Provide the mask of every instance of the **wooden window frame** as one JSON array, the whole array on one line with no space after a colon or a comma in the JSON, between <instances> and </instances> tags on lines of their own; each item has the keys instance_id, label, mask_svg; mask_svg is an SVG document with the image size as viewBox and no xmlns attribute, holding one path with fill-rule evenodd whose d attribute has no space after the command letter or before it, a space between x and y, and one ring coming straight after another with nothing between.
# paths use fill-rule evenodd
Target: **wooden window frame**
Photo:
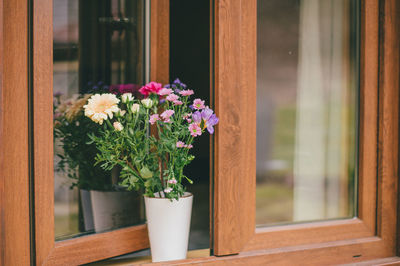
<instances>
[{"instance_id":1,"label":"wooden window frame","mask_svg":"<svg viewBox=\"0 0 400 266\"><path fill-rule=\"evenodd\" d=\"M32 43L33 49L32 60L33 78L32 82L33 92L33 172L34 183L35 255L37 265L69 265L82 264L120 255L147 248L149 247L149 243L146 224L81 237L62 241L55 242L54 231L54 190L53 145L53 109L52 105L53 93L53 59L52 55L53 29L53 0L38 0L33 2L32 13ZM166 83L169 79L169 2L161 0L152 0L150 10L151 18L150 33L151 31L150 53L151 67L150 78Z\"/></svg>"},{"instance_id":2,"label":"wooden window frame","mask_svg":"<svg viewBox=\"0 0 400 266\"><path fill-rule=\"evenodd\" d=\"M216 110L221 119L214 140L214 170L213 185L214 197L212 203L213 251L216 256L180 261L172 264L200 264L204 265L229 264L238 261L252 265L268 261L274 264L289 264L300 261L306 261L310 264L328 264L351 263L396 255L398 188L399 37L400 3L396 0L362 0L361 42L359 188L359 218L259 229L255 230L255 184L256 112L254 100L256 96L256 0L211 0L211 42L213 49L211 56L211 86L214 90L213 98ZM125 253L135 248L129 245L146 245L144 238L135 240L136 233L144 234L144 226L127 228L101 234L55 243L54 239L53 220L52 110L51 106L52 98L52 0L33 0L33 17L30 23L27 0L2 0L0 4L0 229L0 265L26 265L32 262L39 265L83 263ZM168 61L168 34L162 34L169 29L151 31L152 43L151 47L152 63L151 77L162 82L168 81ZM152 11L158 14L152 22L152 30L166 27L168 0L153 0ZM29 114L33 109L33 141L29 142ZM33 34L30 48L27 25L32 23ZM32 174L35 182L34 191L29 190L29 181ZM32 47L33 61L29 62L28 50ZM33 67L33 79L29 80L30 63ZM34 227L30 229L30 220L34 217ZM33 89L33 95L27 93L30 85ZM33 144L32 152L27 148L29 143ZM33 96L33 106L28 105ZM33 153L33 161L28 160Z\"/></svg>"},{"instance_id":3,"label":"wooden window frame","mask_svg":"<svg viewBox=\"0 0 400 266\"><path fill-rule=\"evenodd\" d=\"M358 217L351 219L328 221L255 229L256 149L256 56L257 0L226 0L224 1L210 1L214 9L214 85L216 111L221 118L215 138L215 191L214 220L214 254L220 256L239 253L238 257L249 262L256 262L262 259L289 264L307 256L307 263L350 263L396 255L396 242L398 163L399 31L399 14L400 6L397 0L361 0L360 119ZM234 256L223 260L236 259Z\"/></svg>"}]
</instances>

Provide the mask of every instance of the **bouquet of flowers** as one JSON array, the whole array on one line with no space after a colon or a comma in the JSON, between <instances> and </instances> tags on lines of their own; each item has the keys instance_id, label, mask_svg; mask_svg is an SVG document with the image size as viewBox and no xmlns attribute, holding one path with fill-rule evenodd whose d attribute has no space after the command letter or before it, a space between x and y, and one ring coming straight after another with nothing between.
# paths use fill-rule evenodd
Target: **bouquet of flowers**
<instances>
[{"instance_id":1,"label":"bouquet of flowers","mask_svg":"<svg viewBox=\"0 0 400 266\"><path fill-rule=\"evenodd\" d=\"M190 100L195 91L187 89L185 85L178 79L164 87L160 83L152 82L140 88L139 92L143 95L143 99L137 99L130 93L125 93L119 96L110 93L96 94L91 96L84 108L85 115L98 125L98 130L91 132L89 136L91 140L88 144L95 144L98 150L96 161L104 170L110 170L117 166L121 166L120 184L130 190L144 190L145 195L151 197L157 195L171 199L177 199L183 195L185 191L182 181L192 182L183 172L185 166L189 164L194 158L190 151L196 138L206 131L213 135L214 127L218 122L218 118L210 108L206 106L204 100L198 99Z\"/></svg>"},{"instance_id":2,"label":"bouquet of flowers","mask_svg":"<svg viewBox=\"0 0 400 266\"><path fill-rule=\"evenodd\" d=\"M85 117L83 107L91 96L96 92L109 92L116 95L120 95L127 92L132 93L138 93L139 86L135 84L122 84L106 86L102 81L95 84L89 82L87 90L91 92L90 94L76 94L69 98L65 99L64 95L58 92L54 94L53 103L55 144L62 149L56 153L59 159L57 166L57 170L66 173L68 177L73 180L72 187L76 186L81 189L109 191L114 189L115 182L112 181L112 172L104 169L99 166L94 166L96 156L98 151L95 144L86 144L90 142L89 133L98 134L100 129Z\"/></svg>"},{"instance_id":3,"label":"bouquet of flowers","mask_svg":"<svg viewBox=\"0 0 400 266\"><path fill-rule=\"evenodd\" d=\"M57 170L64 172L73 180L72 187L76 187L88 190L92 189L103 190L107 190L111 189L110 172L104 170L99 167L93 167L97 150L95 145L89 145L85 144L90 140L87 134L97 130L91 122L87 120L83 113L83 107L91 95L75 95L69 99L63 100L60 93L54 94L54 128L55 144L63 149L57 152L59 160L57 164Z\"/></svg>"}]
</instances>

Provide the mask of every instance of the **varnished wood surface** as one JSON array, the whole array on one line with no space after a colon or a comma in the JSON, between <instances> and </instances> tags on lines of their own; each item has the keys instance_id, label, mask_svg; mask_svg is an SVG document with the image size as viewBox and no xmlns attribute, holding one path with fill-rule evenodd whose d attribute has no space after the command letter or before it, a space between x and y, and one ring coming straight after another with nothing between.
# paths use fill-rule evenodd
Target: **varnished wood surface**
<instances>
[{"instance_id":1,"label":"varnished wood surface","mask_svg":"<svg viewBox=\"0 0 400 266\"><path fill-rule=\"evenodd\" d=\"M169 83L169 16L169 0L151 0L151 34L150 47L151 51L150 78L152 81L156 81L162 83L163 85Z\"/></svg>"},{"instance_id":2,"label":"varnished wood surface","mask_svg":"<svg viewBox=\"0 0 400 266\"><path fill-rule=\"evenodd\" d=\"M375 234L376 226L376 196L377 190L376 186L377 172L377 153L378 119L378 85L379 63L379 0L366 0L361 2L362 4L361 9L362 13L361 18L361 42L360 65L360 78L359 131L359 162L358 185L358 215L373 234Z\"/></svg>"},{"instance_id":3,"label":"varnished wood surface","mask_svg":"<svg viewBox=\"0 0 400 266\"><path fill-rule=\"evenodd\" d=\"M54 250L49 255L46 259L45 265L79 265L120 255L147 248L149 247L147 229L147 225L141 225L99 234L63 241L56 243Z\"/></svg>"},{"instance_id":4,"label":"varnished wood surface","mask_svg":"<svg viewBox=\"0 0 400 266\"><path fill-rule=\"evenodd\" d=\"M162 263L156 263L151 265L256 265L332 265L336 265L348 263L356 263L367 260L371 260L391 256L385 249L381 239L377 237L365 238L331 242L320 244L303 245L283 248L245 252L235 255L220 257L211 257ZM141 264L144 265L149 265L151 264Z\"/></svg>"},{"instance_id":5,"label":"varnished wood surface","mask_svg":"<svg viewBox=\"0 0 400 266\"><path fill-rule=\"evenodd\" d=\"M255 235L246 245L243 250L244 251L279 248L282 247L328 242L353 239L373 236L369 229L363 221L359 219L349 219L347 220L338 220L309 223L263 228L257 229Z\"/></svg>"},{"instance_id":6,"label":"varnished wood surface","mask_svg":"<svg viewBox=\"0 0 400 266\"><path fill-rule=\"evenodd\" d=\"M256 10L257 0L223 0L215 2L214 53L214 71L215 108L220 120L214 139L215 141L214 174L214 255L226 255L240 252L245 244L254 233L255 215L255 181L256 159L256 27L257 17Z\"/></svg>"},{"instance_id":7,"label":"varnished wood surface","mask_svg":"<svg viewBox=\"0 0 400 266\"><path fill-rule=\"evenodd\" d=\"M30 259L29 214L29 172L28 149L28 43L27 19L28 7L26 0L3 0L0 4L0 129L0 256L0 265L29 265Z\"/></svg>"},{"instance_id":8,"label":"varnished wood surface","mask_svg":"<svg viewBox=\"0 0 400 266\"><path fill-rule=\"evenodd\" d=\"M398 54L398 32L393 21L396 17L395 1L381 2L377 0L363 0L362 5L360 96L360 134L359 215L360 219L341 222L333 221L323 225L285 226L255 231L255 237L248 233L251 227L254 233L255 223L251 220L254 214L254 199L246 192L252 189L255 175L243 174L234 167L241 164L241 169L251 169L248 164L246 166L237 161L241 159L250 162L240 144L241 136L216 136L215 219L215 255L233 254L238 249L247 251L270 248L282 248L292 245L312 245L329 241L349 240L364 237L373 237L376 233L376 219L378 219L378 231L384 240L380 242L380 252L376 256L393 255L395 237L397 181L397 155L398 91L398 56L394 51L396 47ZM241 31L236 30L236 41L228 42L230 36L230 29L238 29L252 19L236 12L250 3L243 4L238 1L217 1L215 8L215 65L216 107L217 111L226 109L220 115L222 121L226 121L230 126L225 128L221 122L219 132L224 131L233 132L240 131L233 125L234 121L229 115L223 116L236 108L235 97L241 97L240 93L231 88L240 83L241 65L241 57L247 52L237 45L241 38ZM218 84L224 80L224 91L229 99L219 100ZM243 117L255 119L255 114L248 116L245 107L244 112L237 115L236 120L240 122ZM379 5L381 9L381 22L386 21L379 36ZM250 138L248 144L253 141L247 131L239 133ZM377 180L379 176L380 192L377 199ZM233 184L232 172L236 172L238 176ZM252 87L247 85L246 93L252 93ZM242 208L241 202L247 202L247 209ZM232 148L221 151L221 147L232 146ZM253 62L252 57L248 55L247 62ZM240 183L243 177L247 180L246 184ZM247 39L248 44L256 40ZM380 207L376 213L377 201ZM382 92L382 85L387 88ZM243 196L240 200L234 197ZM377 176L378 163L380 169ZM229 102L229 108L224 102ZM230 72L223 72L228 68ZM369 249L367 242L365 248ZM244 98L243 102L249 103ZM390 158L383 160L385 156Z\"/></svg>"},{"instance_id":9,"label":"varnished wood surface","mask_svg":"<svg viewBox=\"0 0 400 266\"><path fill-rule=\"evenodd\" d=\"M36 260L38 265L43 265L54 247L54 195L53 150L53 110L52 106L53 98L53 31L52 27L53 18L52 1L44 0L40 0L33 3L33 74L33 103L34 165L35 216L35 234Z\"/></svg>"},{"instance_id":10,"label":"varnished wood surface","mask_svg":"<svg viewBox=\"0 0 400 266\"><path fill-rule=\"evenodd\" d=\"M36 261L38 265L77 265L120 255L149 247L146 225L132 227L63 241L56 243L54 237L54 190L53 145L53 134L52 83L53 71L52 44L53 40L52 23L52 0L39 0L34 2L33 29L33 36L34 108L34 167L35 187ZM169 25L169 2L165 0L152 1L152 19L152 34L154 34L151 45L151 57L152 67L151 78L164 83L168 83Z\"/></svg>"},{"instance_id":11,"label":"varnished wood surface","mask_svg":"<svg viewBox=\"0 0 400 266\"><path fill-rule=\"evenodd\" d=\"M378 236L382 237L389 251L396 254L396 246L397 220L398 180L398 168L399 160L398 156L399 132L398 128L399 118L399 81L400 73L399 69L400 35L399 27L400 11L400 2L397 0L380 1L381 22L380 51L380 57L379 100L379 106L378 171L378 196L377 219Z\"/></svg>"}]
</instances>

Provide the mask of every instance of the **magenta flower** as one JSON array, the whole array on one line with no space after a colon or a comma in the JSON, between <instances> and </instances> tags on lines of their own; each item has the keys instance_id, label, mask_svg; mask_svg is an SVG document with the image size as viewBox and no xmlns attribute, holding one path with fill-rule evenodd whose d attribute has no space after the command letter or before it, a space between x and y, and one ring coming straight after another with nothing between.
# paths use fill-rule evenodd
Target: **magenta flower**
<instances>
[{"instance_id":1,"label":"magenta flower","mask_svg":"<svg viewBox=\"0 0 400 266\"><path fill-rule=\"evenodd\" d=\"M185 147L185 143L181 141L179 141L176 143L176 147L178 148L182 148Z\"/></svg>"},{"instance_id":2,"label":"magenta flower","mask_svg":"<svg viewBox=\"0 0 400 266\"><path fill-rule=\"evenodd\" d=\"M140 88L139 85L135 84L112 84L114 85L110 85L109 89L108 87L110 93L116 94L133 93L137 92L139 89Z\"/></svg>"},{"instance_id":3,"label":"magenta flower","mask_svg":"<svg viewBox=\"0 0 400 266\"><path fill-rule=\"evenodd\" d=\"M200 127L197 123L194 123L190 124L188 128L190 132L193 137L200 136L202 133L202 131Z\"/></svg>"},{"instance_id":4,"label":"magenta flower","mask_svg":"<svg viewBox=\"0 0 400 266\"><path fill-rule=\"evenodd\" d=\"M205 107L204 102L205 104L205 101L197 98L197 100L196 98L193 102L193 108L199 110L204 109Z\"/></svg>"},{"instance_id":5,"label":"magenta flower","mask_svg":"<svg viewBox=\"0 0 400 266\"><path fill-rule=\"evenodd\" d=\"M179 95L178 97L177 95L172 93L173 94L168 95L166 99L167 100L173 102L179 99Z\"/></svg>"},{"instance_id":6,"label":"magenta flower","mask_svg":"<svg viewBox=\"0 0 400 266\"><path fill-rule=\"evenodd\" d=\"M182 101L176 100L172 103L174 103L174 105L181 105L184 103Z\"/></svg>"},{"instance_id":7,"label":"magenta flower","mask_svg":"<svg viewBox=\"0 0 400 266\"><path fill-rule=\"evenodd\" d=\"M150 95L148 94L155 93L153 94L158 94L158 92L162 89L162 85L161 83L151 82L147 84L139 89L139 92L146 97Z\"/></svg>"},{"instance_id":8,"label":"magenta flower","mask_svg":"<svg viewBox=\"0 0 400 266\"><path fill-rule=\"evenodd\" d=\"M151 125L155 124L156 122L156 121L160 120L159 115L157 114L153 114L152 116L151 114L149 121Z\"/></svg>"},{"instance_id":9,"label":"magenta flower","mask_svg":"<svg viewBox=\"0 0 400 266\"><path fill-rule=\"evenodd\" d=\"M192 90L183 90L179 92L180 95L185 96L189 96L194 94L194 91Z\"/></svg>"},{"instance_id":10,"label":"magenta flower","mask_svg":"<svg viewBox=\"0 0 400 266\"><path fill-rule=\"evenodd\" d=\"M166 88L162 88L157 94L161 96L169 95L169 94L173 93L173 90L171 89Z\"/></svg>"}]
</instances>

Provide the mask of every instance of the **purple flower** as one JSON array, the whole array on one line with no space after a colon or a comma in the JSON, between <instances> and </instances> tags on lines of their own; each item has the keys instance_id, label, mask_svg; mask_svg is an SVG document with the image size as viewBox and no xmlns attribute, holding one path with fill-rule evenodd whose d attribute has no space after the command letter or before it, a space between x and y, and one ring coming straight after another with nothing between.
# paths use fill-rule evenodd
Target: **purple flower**
<instances>
[{"instance_id":1,"label":"purple flower","mask_svg":"<svg viewBox=\"0 0 400 266\"><path fill-rule=\"evenodd\" d=\"M192 119L194 123L200 124L202 119L202 116L200 112L198 111L194 112L192 115Z\"/></svg>"},{"instance_id":2,"label":"purple flower","mask_svg":"<svg viewBox=\"0 0 400 266\"><path fill-rule=\"evenodd\" d=\"M213 110L212 110L207 107L203 110L202 109L201 115L202 119L203 119L207 121L211 116L213 114Z\"/></svg>"},{"instance_id":3,"label":"purple flower","mask_svg":"<svg viewBox=\"0 0 400 266\"><path fill-rule=\"evenodd\" d=\"M209 133L212 134L214 133L214 128L213 128L219 121L218 117L213 113L213 110L212 110L207 107L206 108L201 111L202 112L198 111L194 112L192 115L193 122L199 125L200 125L203 120L204 124L203 129L206 128Z\"/></svg>"},{"instance_id":4,"label":"purple flower","mask_svg":"<svg viewBox=\"0 0 400 266\"><path fill-rule=\"evenodd\" d=\"M206 121L206 126L209 133L212 134L214 133L214 129L213 126L217 124L219 122L219 118L214 114L212 114L210 118Z\"/></svg>"},{"instance_id":5,"label":"purple flower","mask_svg":"<svg viewBox=\"0 0 400 266\"><path fill-rule=\"evenodd\" d=\"M179 86L185 89L186 88L186 84L182 83L178 77L177 79L175 79L173 83L178 86Z\"/></svg>"}]
</instances>

